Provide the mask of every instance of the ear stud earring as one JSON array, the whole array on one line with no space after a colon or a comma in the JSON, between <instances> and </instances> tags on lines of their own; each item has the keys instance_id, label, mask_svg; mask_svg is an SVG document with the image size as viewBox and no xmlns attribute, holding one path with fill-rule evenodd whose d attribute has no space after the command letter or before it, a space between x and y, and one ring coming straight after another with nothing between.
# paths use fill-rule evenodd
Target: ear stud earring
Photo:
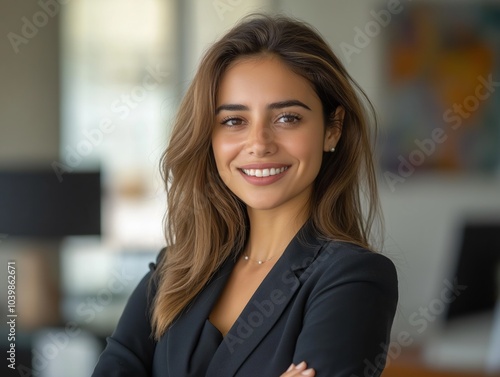
<instances>
[{"instance_id":1,"label":"ear stud earring","mask_svg":"<svg viewBox=\"0 0 500 377\"><path fill-rule=\"evenodd\" d=\"M330 150L330 152L334 152L335 151L335 147L332 147Z\"/></svg>"}]
</instances>

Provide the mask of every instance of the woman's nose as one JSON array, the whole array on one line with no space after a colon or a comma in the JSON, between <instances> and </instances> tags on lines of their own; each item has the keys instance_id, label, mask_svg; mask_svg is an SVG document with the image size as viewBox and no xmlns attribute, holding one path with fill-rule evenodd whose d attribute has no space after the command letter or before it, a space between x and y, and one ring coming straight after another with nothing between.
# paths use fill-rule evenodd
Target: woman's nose
<instances>
[{"instance_id":1,"label":"woman's nose","mask_svg":"<svg viewBox=\"0 0 500 377\"><path fill-rule=\"evenodd\" d=\"M249 134L248 133L247 148L249 154L259 157L270 155L276 152L277 148L275 141L275 134L270 126L262 122L251 127Z\"/></svg>"}]
</instances>

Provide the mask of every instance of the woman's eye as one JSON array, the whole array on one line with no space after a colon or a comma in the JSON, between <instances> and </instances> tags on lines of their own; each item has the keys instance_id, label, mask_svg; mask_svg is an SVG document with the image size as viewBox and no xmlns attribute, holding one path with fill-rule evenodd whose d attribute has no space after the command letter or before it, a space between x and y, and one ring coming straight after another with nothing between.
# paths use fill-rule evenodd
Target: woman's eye
<instances>
[{"instance_id":1,"label":"woman's eye","mask_svg":"<svg viewBox=\"0 0 500 377\"><path fill-rule=\"evenodd\" d=\"M299 122L301 118L297 115L289 114L284 114L279 117L277 121L279 122L277 123L295 123Z\"/></svg>"},{"instance_id":2,"label":"woman's eye","mask_svg":"<svg viewBox=\"0 0 500 377\"><path fill-rule=\"evenodd\" d=\"M238 118L226 118L221 121L221 124L224 125L231 127L242 125L243 122L242 119Z\"/></svg>"}]
</instances>

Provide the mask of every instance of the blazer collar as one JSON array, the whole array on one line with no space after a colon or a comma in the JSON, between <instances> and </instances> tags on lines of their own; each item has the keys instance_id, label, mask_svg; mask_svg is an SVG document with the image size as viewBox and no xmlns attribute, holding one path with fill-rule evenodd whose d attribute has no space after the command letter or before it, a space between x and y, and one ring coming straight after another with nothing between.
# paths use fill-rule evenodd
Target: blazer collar
<instances>
[{"instance_id":1,"label":"blazer collar","mask_svg":"<svg viewBox=\"0 0 500 377\"><path fill-rule=\"evenodd\" d=\"M164 337L160 342L167 342L166 353L166 360L175 360L175 362L167 363L169 370L169 376L195 376L197 374L191 370L191 359L195 349L199 341L201 333L211 311L223 289L229 277L235 263L234 258L229 257L223 264L206 286L196 297L181 313L167 331Z\"/></svg>"}]
</instances>

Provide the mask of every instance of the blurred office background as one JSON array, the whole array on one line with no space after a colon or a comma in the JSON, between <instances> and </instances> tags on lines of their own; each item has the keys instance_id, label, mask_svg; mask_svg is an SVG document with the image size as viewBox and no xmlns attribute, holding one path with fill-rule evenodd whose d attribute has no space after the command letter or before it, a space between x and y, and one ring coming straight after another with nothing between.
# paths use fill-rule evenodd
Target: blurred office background
<instances>
[{"instance_id":1,"label":"blurred office background","mask_svg":"<svg viewBox=\"0 0 500 377\"><path fill-rule=\"evenodd\" d=\"M79 233L56 224L58 231L37 234L21 226L0 230L1 305L7 309L7 261L17 262L17 324L16 331L17 375L57 376L88 376L129 295L163 245L162 223L165 201L158 165L177 106L202 54L209 44L248 12L279 12L300 18L317 27L376 106L381 128L376 151L380 161L380 189L386 224L384 253L397 264L400 282L400 301L391 345L381 345L381 351L390 353L387 375L439 375L431 373L468 373L475 376L500 368L500 319L494 324L494 307L500 291L500 49L500 1L478 1L220 0L74 0L68 1L42 0L38 2L6 0L0 4L0 165L1 179L13 180L12 174L41 175L63 186L74 173L99 178L100 188L90 184L88 193L74 192L70 187L61 196L82 195L83 201L100 195L99 214L88 212L88 232ZM40 208L27 214L41 223L54 221L47 212ZM24 195L31 195L28 189L0 202L15 207ZM7 328L3 323L0 345L7 346ZM31 187L47 186L47 181L36 179Z\"/></svg>"}]
</instances>

